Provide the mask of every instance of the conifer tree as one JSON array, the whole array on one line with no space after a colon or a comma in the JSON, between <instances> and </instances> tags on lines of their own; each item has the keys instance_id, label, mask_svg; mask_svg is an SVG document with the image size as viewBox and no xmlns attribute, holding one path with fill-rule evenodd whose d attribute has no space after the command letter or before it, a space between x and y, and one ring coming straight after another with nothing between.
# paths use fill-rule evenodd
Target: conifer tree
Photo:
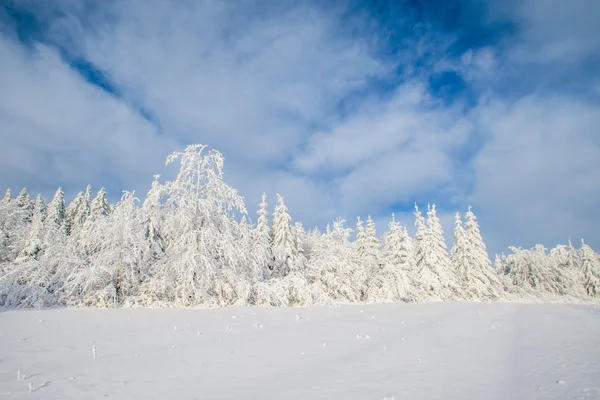
<instances>
[{"instance_id":1,"label":"conifer tree","mask_svg":"<svg viewBox=\"0 0 600 400\"><path fill-rule=\"evenodd\" d=\"M367 253L367 240L365 231L363 227L363 224L360 218L361 217L357 217L356 233L356 244L357 252L360 257L366 257Z\"/></svg>"},{"instance_id":2,"label":"conifer tree","mask_svg":"<svg viewBox=\"0 0 600 400\"><path fill-rule=\"evenodd\" d=\"M30 199L29 195L26 188L23 188L19 193L15 200L18 207L22 212L22 215L24 222L28 223L32 221L31 220L33 214L34 204Z\"/></svg>"},{"instance_id":3,"label":"conifer tree","mask_svg":"<svg viewBox=\"0 0 600 400\"><path fill-rule=\"evenodd\" d=\"M92 201L90 205L90 214L96 218L108 216L110 212L110 207L108 203L107 196L107 192L103 186L98 192L96 196Z\"/></svg>"},{"instance_id":4,"label":"conifer tree","mask_svg":"<svg viewBox=\"0 0 600 400\"><path fill-rule=\"evenodd\" d=\"M277 194L278 203L273 214L273 247L276 252L279 259L278 261L279 275L284 276L288 274L293 269L294 255L295 251L294 246L294 240L291 227L291 218L285 205L283 197Z\"/></svg>"},{"instance_id":5,"label":"conifer tree","mask_svg":"<svg viewBox=\"0 0 600 400\"><path fill-rule=\"evenodd\" d=\"M453 246L451 250L451 261L454 268L465 282L469 280L470 269L470 265L467 254L468 251L467 246L467 238L465 237L466 233L463 227L461 217L458 211L455 216L455 226L453 238Z\"/></svg>"},{"instance_id":6,"label":"conifer tree","mask_svg":"<svg viewBox=\"0 0 600 400\"><path fill-rule=\"evenodd\" d=\"M379 265L380 261L379 259L380 243L377 237L375 224L370 215L369 214L367 221L365 232L365 245L366 255L368 262L374 266Z\"/></svg>"},{"instance_id":7,"label":"conifer tree","mask_svg":"<svg viewBox=\"0 0 600 400\"><path fill-rule=\"evenodd\" d=\"M8 188L5 193L4 197L0 201L0 203L4 203L6 204L12 201L12 192L10 188Z\"/></svg>"},{"instance_id":8,"label":"conifer tree","mask_svg":"<svg viewBox=\"0 0 600 400\"><path fill-rule=\"evenodd\" d=\"M465 237L467 241L469 250L468 249L469 255L473 268L477 268L483 270L488 270L492 266L483 240L480 231L479 225L470 205L468 211L465 215Z\"/></svg>"},{"instance_id":9,"label":"conifer tree","mask_svg":"<svg viewBox=\"0 0 600 400\"><path fill-rule=\"evenodd\" d=\"M581 268L584 275L584 286L588 296L596 297L600 297L600 260L591 247L586 244L582 238L582 244L580 252Z\"/></svg>"}]
</instances>

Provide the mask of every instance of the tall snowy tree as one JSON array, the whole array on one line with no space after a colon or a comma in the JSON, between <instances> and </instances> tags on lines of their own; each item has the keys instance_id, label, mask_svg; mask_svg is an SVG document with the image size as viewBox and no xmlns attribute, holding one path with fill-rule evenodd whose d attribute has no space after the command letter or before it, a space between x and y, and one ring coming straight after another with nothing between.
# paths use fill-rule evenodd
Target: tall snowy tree
<instances>
[{"instance_id":1,"label":"tall snowy tree","mask_svg":"<svg viewBox=\"0 0 600 400\"><path fill-rule=\"evenodd\" d=\"M37 258L43 250L44 245L43 243L44 223L47 214L46 205L41 195L39 193L36 198L32 217L32 221L29 227L29 232L24 246L21 252L21 256L20 261L26 260L28 258Z\"/></svg>"},{"instance_id":2,"label":"tall snowy tree","mask_svg":"<svg viewBox=\"0 0 600 400\"><path fill-rule=\"evenodd\" d=\"M469 249L469 256L474 268L485 270L491 268L491 263L483 240L480 231L479 225L470 205L466 214L465 215L465 237L467 241Z\"/></svg>"},{"instance_id":3,"label":"tall snowy tree","mask_svg":"<svg viewBox=\"0 0 600 400\"><path fill-rule=\"evenodd\" d=\"M379 265L380 261L380 243L376 233L376 227L374 222L369 214L367 221L365 232L365 249L367 260L373 267Z\"/></svg>"},{"instance_id":4,"label":"tall snowy tree","mask_svg":"<svg viewBox=\"0 0 600 400\"><path fill-rule=\"evenodd\" d=\"M258 214L257 227L256 226L257 231L263 233L267 237L269 233L268 218L268 206L266 198L266 193L262 193L262 200L259 205L259 209L257 213Z\"/></svg>"},{"instance_id":5,"label":"tall snowy tree","mask_svg":"<svg viewBox=\"0 0 600 400\"><path fill-rule=\"evenodd\" d=\"M96 218L108 216L110 212L110 207L107 198L107 192L103 186L98 192L95 198L91 201L90 208L90 214Z\"/></svg>"},{"instance_id":6,"label":"tall snowy tree","mask_svg":"<svg viewBox=\"0 0 600 400\"><path fill-rule=\"evenodd\" d=\"M65 204L64 194L63 190L59 187L55 193L54 197L48 205L47 211L48 217L48 223L54 225L55 227L64 229L66 209Z\"/></svg>"},{"instance_id":7,"label":"tall snowy tree","mask_svg":"<svg viewBox=\"0 0 600 400\"><path fill-rule=\"evenodd\" d=\"M180 169L174 181L164 183L165 199L162 205L166 210L165 221L162 230L165 242L165 256L153 264L151 272L155 277L142 285L141 289L144 296L152 296L156 301L182 305L222 305L245 304L250 288L249 283L254 277L247 255L240 252L236 241L239 226L235 218L235 212L243 215L247 214L242 197L222 179L224 159L221 153L204 145L190 145L182 152L175 152L167 158L167 165L180 160Z\"/></svg>"},{"instance_id":8,"label":"tall snowy tree","mask_svg":"<svg viewBox=\"0 0 600 400\"><path fill-rule=\"evenodd\" d=\"M402 231L401 227L399 223L395 221L395 216L392 212L392 220L389 224L389 230L385 237L385 245L384 249L385 253L385 260L389 263L394 266L400 266L402 263L401 247L403 238L402 237Z\"/></svg>"},{"instance_id":9,"label":"tall snowy tree","mask_svg":"<svg viewBox=\"0 0 600 400\"><path fill-rule=\"evenodd\" d=\"M453 238L453 246L451 250L451 261L453 266L465 282L469 280L470 268L470 264L468 260L468 242L465 231L462 224L462 220L459 212L457 212L455 216L455 226Z\"/></svg>"},{"instance_id":10,"label":"tall snowy tree","mask_svg":"<svg viewBox=\"0 0 600 400\"><path fill-rule=\"evenodd\" d=\"M385 237L385 251L383 259L378 262L379 268L370 268L368 278L365 284L366 288L364 297L366 301L372 302L406 301L412 298L410 291L410 281L402 267L403 259L402 249L403 243L402 230L400 226L395 220L394 214L392 214L392 220L389 225L390 230ZM367 234L367 238L375 237L374 226L369 216L369 221L371 221L372 228L366 230L371 232ZM377 253L370 253L371 260L377 260ZM376 241L372 241L371 248L379 252L379 247L374 247Z\"/></svg>"},{"instance_id":11,"label":"tall snowy tree","mask_svg":"<svg viewBox=\"0 0 600 400\"><path fill-rule=\"evenodd\" d=\"M302 271L306 267L307 261L305 249L305 236L306 234L303 226L301 222L297 221L294 225L293 230L293 236L295 240L294 247L295 251L294 258L294 270L298 271Z\"/></svg>"},{"instance_id":12,"label":"tall snowy tree","mask_svg":"<svg viewBox=\"0 0 600 400\"><path fill-rule=\"evenodd\" d=\"M361 217L357 217L356 232L356 244L357 252L360 257L367 257L367 239L365 231L363 227L363 224L360 218Z\"/></svg>"},{"instance_id":13,"label":"tall snowy tree","mask_svg":"<svg viewBox=\"0 0 600 400\"><path fill-rule=\"evenodd\" d=\"M278 275L283 276L287 275L293 268L295 248L294 247L294 239L291 227L291 218L285 205L283 197L277 194L278 203L273 214L273 247L278 259L278 264L276 268Z\"/></svg>"},{"instance_id":14,"label":"tall snowy tree","mask_svg":"<svg viewBox=\"0 0 600 400\"><path fill-rule=\"evenodd\" d=\"M415 237L417 245L416 267L414 280L420 288L424 291L426 295L444 299L455 298L460 295L460 286L457 279L457 275L452 266L443 235L443 231L436 212L436 207L435 206L428 206L428 214L427 227L425 227L424 220L417 206L415 214L417 230L417 234Z\"/></svg>"},{"instance_id":15,"label":"tall snowy tree","mask_svg":"<svg viewBox=\"0 0 600 400\"><path fill-rule=\"evenodd\" d=\"M498 298L503 289L503 285L499 279L497 274L491 267L490 260L485 245L481 236L479 226L470 206L465 216L466 221L464 230L462 226L459 213L457 213L454 240L454 246L452 252L452 259L454 267L459 274L459 280L462 284L464 291L464 296L470 299L477 299L481 300Z\"/></svg>"},{"instance_id":16,"label":"tall snowy tree","mask_svg":"<svg viewBox=\"0 0 600 400\"><path fill-rule=\"evenodd\" d=\"M69 233L72 234L79 229L83 227L91 211L91 186L88 185L85 192L79 192L69 205L67 209L68 229Z\"/></svg>"},{"instance_id":17,"label":"tall snowy tree","mask_svg":"<svg viewBox=\"0 0 600 400\"><path fill-rule=\"evenodd\" d=\"M12 201L12 192L10 188L8 188L5 193L4 197L0 201L0 203L8 203Z\"/></svg>"},{"instance_id":18,"label":"tall snowy tree","mask_svg":"<svg viewBox=\"0 0 600 400\"><path fill-rule=\"evenodd\" d=\"M584 286L588 296L596 297L600 297L600 260L591 247L586 244L582 238L582 244L580 252L580 258L581 266L584 276Z\"/></svg>"},{"instance_id":19,"label":"tall snowy tree","mask_svg":"<svg viewBox=\"0 0 600 400\"><path fill-rule=\"evenodd\" d=\"M25 222L30 222L33 215L34 204L31 200L26 188L23 188L19 193L15 200L16 204L21 211L22 209L22 216Z\"/></svg>"}]
</instances>

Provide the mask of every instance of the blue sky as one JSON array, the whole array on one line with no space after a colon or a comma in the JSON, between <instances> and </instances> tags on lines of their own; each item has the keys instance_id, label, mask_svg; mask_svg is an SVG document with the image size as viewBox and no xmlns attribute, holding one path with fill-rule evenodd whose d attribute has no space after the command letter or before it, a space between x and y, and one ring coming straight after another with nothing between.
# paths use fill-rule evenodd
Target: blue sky
<instances>
[{"instance_id":1,"label":"blue sky","mask_svg":"<svg viewBox=\"0 0 600 400\"><path fill-rule=\"evenodd\" d=\"M600 2L590 0L452 1L170 1L0 0L0 187L26 188L50 196L60 184L70 197L90 183L95 190L105 186L115 201L124 189L145 195L154 174L174 175L163 163L168 154L192 143L205 143L221 151L226 159L226 180L241 192L252 215L264 190L273 205L276 191L284 196L293 218L320 227L339 215L354 223L356 216L372 215L383 233L392 211L413 230L412 204L436 202L449 238L453 213L472 204L491 252L500 252L510 245L530 247L539 242L548 246L582 238L600 250L598 199L600 195L600 70Z\"/></svg>"}]
</instances>

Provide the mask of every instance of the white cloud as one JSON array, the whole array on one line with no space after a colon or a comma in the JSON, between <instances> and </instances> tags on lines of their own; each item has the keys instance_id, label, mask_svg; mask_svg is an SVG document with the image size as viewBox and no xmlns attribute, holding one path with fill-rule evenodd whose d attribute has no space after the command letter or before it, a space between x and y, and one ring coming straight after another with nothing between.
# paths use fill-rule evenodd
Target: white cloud
<instances>
[{"instance_id":1,"label":"white cloud","mask_svg":"<svg viewBox=\"0 0 600 400\"><path fill-rule=\"evenodd\" d=\"M513 47L507 50L489 47L468 52L460 59L440 57L433 71L455 70L477 89L487 88L473 111L464 116L460 105L449 107L428 96L426 77L412 64L418 52L439 54L453 42L449 33L436 49L426 34L407 43L419 42L418 48L402 50L393 65L374 56L370 38L346 35L338 10L319 10L307 5L283 5L260 11L244 3L212 2L108 2L89 10L79 2L26 2L48 18L51 7L66 7L60 19L49 20L51 40L75 56L85 57L105 72L124 97L116 98L87 82L60 59L54 47L39 45L32 54L3 37L0 43L0 87L4 88L0 103L0 186L18 186L27 181L33 191L51 192L59 184L81 189L88 183L145 192L154 173L162 172L165 155L190 143L207 143L226 156L226 179L244 195L252 217L262 192L267 190L272 207L276 191L283 195L294 219L311 226L344 216L354 228L356 215L372 214L381 234L386 230L393 205L436 200L447 238L451 238L453 206L464 211L467 201L473 202L492 252L513 244L529 246L538 241L548 244L584 235L597 248L600 240L592 223L600 218L594 202L600 194L593 183L598 181L597 105L579 99L533 93L525 99L509 99L490 89L518 84L505 79L520 74L519 66L559 61L566 57L577 65L598 48L596 29L584 2L575 4L572 10L541 8L532 0L507 13L522 24ZM388 79L399 63L411 74L393 93L355 96L347 115L340 117L339 101L370 87L370 78ZM150 110L160 123L160 130L138 114L138 107ZM403 224L413 228L412 211L397 216ZM582 19L579 25L560 16L563 12ZM543 70L560 77L562 69L547 68Z\"/></svg>"},{"instance_id":2,"label":"white cloud","mask_svg":"<svg viewBox=\"0 0 600 400\"><path fill-rule=\"evenodd\" d=\"M11 186L17 190L29 182L34 186L29 188L47 194L53 192L59 185L76 190L83 189L87 183L92 182L101 185L105 182L115 182L117 187L144 189L151 180L151 168L159 168L166 148L173 148L173 142L167 138L157 136L155 128L129 108L97 88L89 85L48 47L39 45L30 52L0 37L0 85L3 89L3 94L0 98L0 119L2 123L0 153L0 163L4 172L0 175L0 187Z\"/></svg>"},{"instance_id":3,"label":"white cloud","mask_svg":"<svg viewBox=\"0 0 600 400\"><path fill-rule=\"evenodd\" d=\"M485 217L488 225L486 230L504 244L515 244L529 247L539 242L551 245L564 242L571 237L578 241L581 235L597 243L597 222L600 216L596 203L600 193L600 145L597 136L597 128L600 124L600 113L598 107L583 103L575 99L562 97L550 98L531 96L511 104L500 100L495 101L479 110L479 122L489 135L488 143L475 159L477 185L471 199Z\"/></svg>"}]
</instances>

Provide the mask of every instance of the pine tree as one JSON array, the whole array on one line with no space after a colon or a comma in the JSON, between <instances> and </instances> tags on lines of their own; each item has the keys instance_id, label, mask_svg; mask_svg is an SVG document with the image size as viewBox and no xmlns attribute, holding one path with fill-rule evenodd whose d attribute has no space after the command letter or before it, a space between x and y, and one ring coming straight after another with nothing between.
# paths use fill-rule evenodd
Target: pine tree
<instances>
[{"instance_id":1,"label":"pine tree","mask_svg":"<svg viewBox=\"0 0 600 400\"><path fill-rule=\"evenodd\" d=\"M268 219L268 205L266 199L266 193L262 193L262 200L259 205L259 209L257 213L258 214L257 227L256 226L257 231L268 236L269 232Z\"/></svg>"},{"instance_id":2,"label":"pine tree","mask_svg":"<svg viewBox=\"0 0 600 400\"><path fill-rule=\"evenodd\" d=\"M460 286L457 279L457 275L452 266L443 235L443 231L437 216L435 205L428 207L428 214L427 227L425 227L424 219L416 206L415 214L417 229L417 234L415 238L417 243L416 270L414 280L425 292L428 295L445 299L456 297L460 295Z\"/></svg>"},{"instance_id":3,"label":"pine tree","mask_svg":"<svg viewBox=\"0 0 600 400\"><path fill-rule=\"evenodd\" d=\"M451 250L451 261L454 268L466 283L468 282L470 273L470 264L467 258L467 254L468 250L466 234L462 224L462 220L459 212L457 212L455 216L455 226L453 240L453 246Z\"/></svg>"},{"instance_id":4,"label":"pine tree","mask_svg":"<svg viewBox=\"0 0 600 400\"><path fill-rule=\"evenodd\" d=\"M402 267L406 272L411 273L414 271L416 265L414 248L413 241L408 233L406 227L402 227L401 231L400 229L401 239L399 252L400 258L400 263Z\"/></svg>"},{"instance_id":5,"label":"pine tree","mask_svg":"<svg viewBox=\"0 0 600 400\"><path fill-rule=\"evenodd\" d=\"M273 214L273 247L278 257L279 270L278 273L281 276L285 276L293 269L294 255L294 240L291 228L291 218L285 205L283 197L277 194L278 203Z\"/></svg>"},{"instance_id":6,"label":"pine tree","mask_svg":"<svg viewBox=\"0 0 600 400\"><path fill-rule=\"evenodd\" d=\"M5 193L5 195L0 202L6 204L11 202L12 200L12 192L10 188L8 188Z\"/></svg>"},{"instance_id":7,"label":"pine tree","mask_svg":"<svg viewBox=\"0 0 600 400\"><path fill-rule=\"evenodd\" d=\"M474 268L486 270L491 268L491 262L481 235L478 222L470 206L469 205L468 211L465 215L465 230L466 234L465 236L467 240L469 248L469 255Z\"/></svg>"},{"instance_id":8,"label":"pine tree","mask_svg":"<svg viewBox=\"0 0 600 400\"><path fill-rule=\"evenodd\" d=\"M389 230L385 237L385 260L392 265L397 267L402 264L402 243L403 239L402 234L402 230L398 222L395 221L395 216L392 212L392 220L389 224Z\"/></svg>"},{"instance_id":9,"label":"pine tree","mask_svg":"<svg viewBox=\"0 0 600 400\"><path fill-rule=\"evenodd\" d=\"M380 245L379 239L377 237L375 224L370 215L369 214L367 221L365 232L366 239L365 243L366 251L366 255L370 263L374 266L380 263L379 257Z\"/></svg>"},{"instance_id":10,"label":"pine tree","mask_svg":"<svg viewBox=\"0 0 600 400\"><path fill-rule=\"evenodd\" d=\"M67 209L68 227L69 234L71 234L78 229L82 228L89 216L91 211L91 186L88 185L85 192L79 192L76 197L72 200Z\"/></svg>"},{"instance_id":11,"label":"pine tree","mask_svg":"<svg viewBox=\"0 0 600 400\"><path fill-rule=\"evenodd\" d=\"M65 208L65 204L64 193L60 187L59 187L55 193L53 199L48 205L48 210L47 208L48 216L48 222L56 226L64 229L66 209Z\"/></svg>"},{"instance_id":12,"label":"pine tree","mask_svg":"<svg viewBox=\"0 0 600 400\"><path fill-rule=\"evenodd\" d=\"M17 205L22 211L23 220L27 223L30 222L33 214L34 207L34 203L30 199L29 195L25 187L19 193L15 200Z\"/></svg>"},{"instance_id":13,"label":"pine tree","mask_svg":"<svg viewBox=\"0 0 600 400\"><path fill-rule=\"evenodd\" d=\"M43 240L44 222L46 218L47 212L46 206L42 196L38 193L35 203L33 212L31 225L30 225L28 238L22 251L22 256L21 261L30 257L35 259L38 258L43 249Z\"/></svg>"},{"instance_id":14,"label":"pine tree","mask_svg":"<svg viewBox=\"0 0 600 400\"><path fill-rule=\"evenodd\" d=\"M465 216L465 229L457 228L458 232L454 234L460 236L454 240L459 241L459 247L455 266L460 271L465 295L477 299L497 299L503 290L503 286L494 270L491 267L491 263L485 245L481 236L479 227L474 214L469 206L468 211ZM460 217L457 213L458 223L460 225Z\"/></svg>"},{"instance_id":15,"label":"pine tree","mask_svg":"<svg viewBox=\"0 0 600 400\"><path fill-rule=\"evenodd\" d=\"M600 297L600 260L594 252L592 248L586 244L582 238L582 245L580 251L581 268L584 275L584 286L588 295L594 297Z\"/></svg>"},{"instance_id":16,"label":"pine tree","mask_svg":"<svg viewBox=\"0 0 600 400\"><path fill-rule=\"evenodd\" d=\"M110 207L108 203L107 196L107 192L103 186L98 192L95 198L91 201L90 208L90 214L96 218L108 216L110 212Z\"/></svg>"},{"instance_id":17,"label":"pine tree","mask_svg":"<svg viewBox=\"0 0 600 400\"><path fill-rule=\"evenodd\" d=\"M417 204L415 202L415 221L416 231L414 240L413 245L415 253L415 262L417 266L422 265L425 255L425 240L427 236L427 227L425 223L425 220L420 211Z\"/></svg>"},{"instance_id":18,"label":"pine tree","mask_svg":"<svg viewBox=\"0 0 600 400\"><path fill-rule=\"evenodd\" d=\"M360 257L366 257L367 253L367 240L365 232L362 221L361 221L360 217L357 217L356 233L356 244L357 252Z\"/></svg>"},{"instance_id":19,"label":"pine tree","mask_svg":"<svg viewBox=\"0 0 600 400\"><path fill-rule=\"evenodd\" d=\"M295 250L294 259L294 270L298 271L302 271L306 267L307 261L305 250L305 236L306 234L304 229L302 223L298 221L294 224L293 231L293 237L295 238L295 242L294 246Z\"/></svg>"}]
</instances>

